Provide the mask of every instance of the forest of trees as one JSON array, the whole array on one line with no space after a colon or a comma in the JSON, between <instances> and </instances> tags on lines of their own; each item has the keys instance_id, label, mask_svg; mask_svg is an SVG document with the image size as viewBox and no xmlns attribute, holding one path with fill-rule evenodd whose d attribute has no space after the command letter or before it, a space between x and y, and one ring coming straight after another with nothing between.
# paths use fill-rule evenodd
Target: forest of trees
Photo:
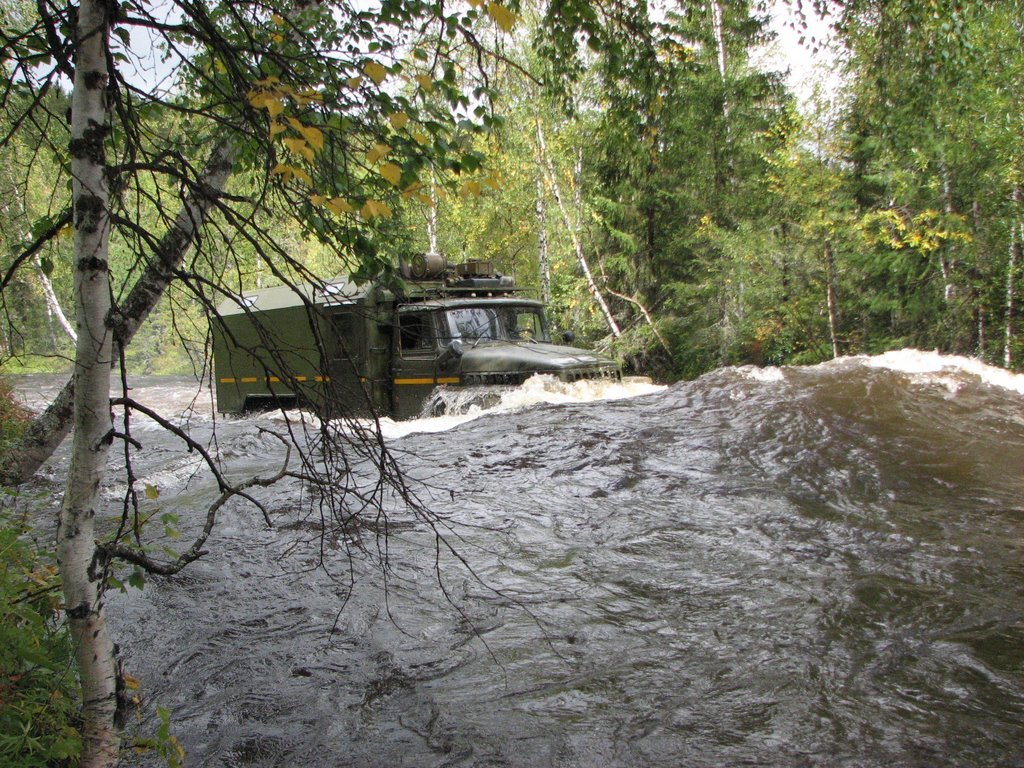
<instances>
[{"instance_id":1,"label":"forest of trees","mask_svg":"<svg viewBox=\"0 0 1024 768\"><path fill-rule=\"evenodd\" d=\"M117 688L125 683L104 625L102 600L111 561L123 560L150 572L170 573L198 555L202 540L162 563L128 535L142 500L126 457L126 496L115 538L99 543L93 525L112 444L131 454L132 436L111 426L111 406L127 426L130 413L147 411L129 397L129 374L209 372L209 312L218 302L254 285L327 279L340 273L392 276L402 255L436 249L455 261L487 258L547 299L556 324L573 329L581 342L614 352L633 370L668 382L731 364L801 364L913 345L973 356L1010 368L1021 367L1021 248L1024 241L1024 2L971 0L707 0L658 3L570 0L552 4L471 0L451 5L416 0L276 2L0 0L0 239L0 372L74 371L66 388L0 463L5 487L28 478L70 431L74 440L57 533L61 588L84 699L80 744L66 734L48 747L50 763L80 754L84 765L110 765L120 751ZM842 86L801 105L781 74L759 65L774 12L801 30L812 14L830 25ZM380 440L348 447L372 457L399 495L405 490ZM222 494L209 511L256 482L232 486L204 453ZM121 373L122 397L112 397L111 372Z\"/></svg>"},{"instance_id":2,"label":"forest of trees","mask_svg":"<svg viewBox=\"0 0 1024 768\"><path fill-rule=\"evenodd\" d=\"M454 260L485 257L540 291L547 271L552 316L588 344L610 345L634 370L665 380L694 376L723 364L814 363L839 355L913 346L971 355L1014 368L1019 360L1022 124L1022 13L1017 2L944 4L905 2L796 3L710 2L670 4L580 4L575 36L582 43L572 56L544 54L565 41L545 32L543 9L523 5L513 33L500 38L500 53L476 66L469 47L457 53L446 84L470 94L460 110L460 124L438 146L458 151L409 187L410 167L385 163L405 192L382 216L355 222L362 244L341 249L284 208L295 196L263 201L260 230L275 232L273 244L238 237L211 244L203 270L237 269L240 288L281 281L273 254L287 253L287 263L322 279L358 268L374 272L405 254L435 248ZM5 269L0 345L7 370L66 370L72 352L71 297L70 241L58 226L16 271L10 267L25 245L61 223L58 190L68 182L65 84L57 81L45 95L47 120L33 128L44 144L19 136L5 143L0 171ZM759 52L770 42L770 10L794 24L820 9L832 23L841 87L800 107L780 73L758 69ZM172 294L162 300L125 354L137 372L182 373L199 369L207 335L203 302ZM189 128L181 114L154 113L145 119L168 140ZM154 177L152 190L139 189L133 202L140 222L155 217L146 200L175 192ZM580 260L585 260L614 319L614 334L587 286ZM128 265L138 259L133 234L113 239L113 256ZM234 174L231 194L263 197L260 179ZM418 84L389 96L399 105ZM471 93L487 84L489 104Z\"/></svg>"}]
</instances>

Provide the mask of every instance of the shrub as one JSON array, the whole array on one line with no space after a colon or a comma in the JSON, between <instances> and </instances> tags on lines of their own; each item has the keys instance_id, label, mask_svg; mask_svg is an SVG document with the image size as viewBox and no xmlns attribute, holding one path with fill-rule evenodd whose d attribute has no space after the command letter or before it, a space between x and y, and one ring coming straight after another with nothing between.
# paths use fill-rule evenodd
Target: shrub
<instances>
[{"instance_id":1,"label":"shrub","mask_svg":"<svg viewBox=\"0 0 1024 768\"><path fill-rule=\"evenodd\" d=\"M21 436L28 424L31 417L31 412L18 402L14 395L13 389L6 380L0 379L0 451Z\"/></svg>"},{"instance_id":2,"label":"shrub","mask_svg":"<svg viewBox=\"0 0 1024 768\"><path fill-rule=\"evenodd\" d=\"M80 749L80 737L77 728L79 706L72 643L65 626L58 622L60 599L59 582L55 565L28 537L25 523L0 512L0 765L16 768L53 768L76 765Z\"/></svg>"}]
</instances>

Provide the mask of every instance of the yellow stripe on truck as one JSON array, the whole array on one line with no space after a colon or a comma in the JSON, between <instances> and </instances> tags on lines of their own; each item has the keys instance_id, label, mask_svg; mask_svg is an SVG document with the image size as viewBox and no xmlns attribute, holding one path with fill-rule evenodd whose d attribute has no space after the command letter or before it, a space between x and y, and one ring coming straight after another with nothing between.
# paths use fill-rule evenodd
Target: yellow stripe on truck
<instances>
[{"instance_id":1,"label":"yellow stripe on truck","mask_svg":"<svg viewBox=\"0 0 1024 768\"><path fill-rule=\"evenodd\" d=\"M442 377L437 379L431 378L417 378L397 379L393 380L395 385L422 385L445 384L459 384L459 377Z\"/></svg>"},{"instance_id":2,"label":"yellow stripe on truck","mask_svg":"<svg viewBox=\"0 0 1024 768\"><path fill-rule=\"evenodd\" d=\"M242 377L237 379L233 377L221 377L218 381L222 384L247 383L247 384L258 383L261 381L260 377ZM281 383L282 379L275 376L270 376L262 380L266 383ZM305 382L309 380L309 376L296 376L286 380L298 382ZM319 383L330 382L330 376L315 376L314 380Z\"/></svg>"}]
</instances>

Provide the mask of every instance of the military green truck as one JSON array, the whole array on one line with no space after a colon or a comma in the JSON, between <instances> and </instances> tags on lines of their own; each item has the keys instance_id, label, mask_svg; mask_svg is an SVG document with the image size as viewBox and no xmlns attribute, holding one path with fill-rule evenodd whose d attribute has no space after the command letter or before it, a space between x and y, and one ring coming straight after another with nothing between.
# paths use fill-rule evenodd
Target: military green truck
<instances>
[{"instance_id":1,"label":"military green truck","mask_svg":"<svg viewBox=\"0 0 1024 768\"><path fill-rule=\"evenodd\" d=\"M535 374L550 374L563 381L622 378L619 364L612 360L575 347L553 343L542 304L525 296L510 277L498 274L489 262L469 262L452 268L438 254L421 254L402 266L401 287L391 288L375 283L358 284L344 278L318 285L284 286L258 290L223 301L212 321L215 377L218 410L227 414L294 406L308 408L327 418L376 415L404 419L443 412L450 392L472 388L482 392L518 385Z\"/></svg>"}]
</instances>

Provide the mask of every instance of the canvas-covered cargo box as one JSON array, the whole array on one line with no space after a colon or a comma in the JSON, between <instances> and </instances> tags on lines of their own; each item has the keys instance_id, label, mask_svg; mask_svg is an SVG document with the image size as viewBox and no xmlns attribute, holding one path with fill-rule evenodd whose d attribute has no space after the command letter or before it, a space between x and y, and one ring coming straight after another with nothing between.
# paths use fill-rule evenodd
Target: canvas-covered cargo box
<instances>
[{"instance_id":1,"label":"canvas-covered cargo box","mask_svg":"<svg viewBox=\"0 0 1024 768\"><path fill-rule=\"evenodd\" d=\"M387 409L386 382L390 344L389 333L378 331L378 322L390 323L390 310L382 319L378 312L376 287L341 280L321 285L281 286L259 290L221 302L213 325L214 355L218 410L231 413L292 405L308 407L325 414L370 415L374 410Z\"/></svg>"}]
</instances>

